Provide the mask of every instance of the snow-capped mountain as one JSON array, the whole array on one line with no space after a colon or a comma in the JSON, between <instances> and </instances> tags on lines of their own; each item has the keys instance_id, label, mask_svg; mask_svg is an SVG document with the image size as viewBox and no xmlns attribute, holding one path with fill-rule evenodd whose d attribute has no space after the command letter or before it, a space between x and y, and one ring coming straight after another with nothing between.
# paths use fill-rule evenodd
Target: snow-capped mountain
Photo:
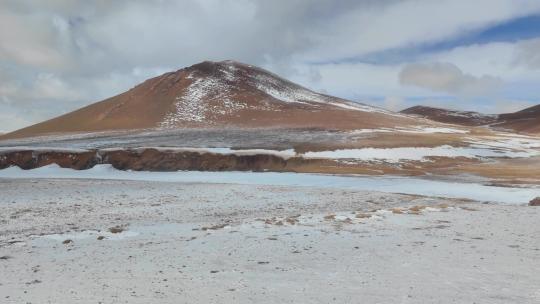
<instances>
[{"instance_id":1,"label":"snow-capped mountain","mask_svg":"<svg viewBox=\"0 0 540 304\"><path fill-rule=\"evenodd\" d=\"M404 126L416 124L413 118L374 107L318 93L291 82L261 68L232 61L212 62L207 61L150 79L124 93L56 118L6 135L5 138L25 137L51 133L80 132L158 128L216 128L232 126L237 127L275 127L349 129Z\"/></svg>"}]
</instances>

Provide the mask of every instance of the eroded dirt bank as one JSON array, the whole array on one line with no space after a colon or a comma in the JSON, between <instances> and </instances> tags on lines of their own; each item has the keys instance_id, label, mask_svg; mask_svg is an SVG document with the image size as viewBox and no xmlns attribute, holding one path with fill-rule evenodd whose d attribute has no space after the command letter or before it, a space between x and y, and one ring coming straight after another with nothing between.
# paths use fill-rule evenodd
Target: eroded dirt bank
<instances>
[{"instance_id":1,"label":"eroded dirt bank","mask_svg":"<svg viewBox=\"0 0 540 304\"><path fill-rule=\"evenodd\" d=\"M23 169L32 169L52 164L57 164L62 167L80 170L91 168L98 164L110 164L117 169L126 170L169 171L185 170L218 171L232 170L237 171L261 171L265 170L276 171L292 171L299 166L313 164L318 164L325 161L305 159L297 157L286 159L272 154L262 154L244 155L207 153L184 151L162 151L150 148L151 149L123 150L94 150L83 152L55 151L16 151L3 153L0 157L0 169L12 166L17 166Z\"/></svg>"},{"instance_id":2,"label":"eroded dirt bank","mask_svg":"<svg viewBox=\"0 0 540 304\"><path fill-rule=\"evenodd\" d=\"M540 184L538 161L538 157L523 159L500 158L496 160L487 161L462 157L429 157L425 160L417 161L401 161L397 163L388 163L380 161L362 161L319 158L305 158L290 151L288 156L278 153L266 153L262 150L248 153L243 152L221 153L199 150L144 148L135 149L47 150L6 150L0 153L0 169L16 166L26 170L58 163L59 167L81 170L88 169L100 164L109 164L120 170L149 171L177 171L181 170L198 171L261 171L338 174L351 174L416 176L429 174L440 176L460 174L471 174L487 178L499 184Z\"/></svg>"},{"instance_id":3,"label":"eroded dirt bank","mask_svg":"<svg viewBox=\"0 0 540 304\"><path fill-rule=\"evenodd\" d=\"M286 172L321 173L350 174L386 174L419 175L424 174L417 164L403 163L398 166L379 163L354 163L328 159L318 159L298 157L284 157L277 155L261 153L257 154L226 154L196 151L173 151L147 148L144 149L110 150L70 151L43 151L35 150L4 152L0 157L0 169L16 166L26 170L33 169L57 163L60 167L81 170L89 169L99 164L110 164L115 168L121 170L150 171L176 171L180 170L203 171L263 171ZM433 168L449 166L448 160L439 161L428 166Z\"/></svg>"}]
</instances>

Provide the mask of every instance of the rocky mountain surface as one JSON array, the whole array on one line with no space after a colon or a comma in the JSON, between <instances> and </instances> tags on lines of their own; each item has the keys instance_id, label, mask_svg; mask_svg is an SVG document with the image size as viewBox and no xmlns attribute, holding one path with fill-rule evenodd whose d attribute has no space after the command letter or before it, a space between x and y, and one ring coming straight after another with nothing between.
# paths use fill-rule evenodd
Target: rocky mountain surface
<instances>
[{"instance_id":1,"label":"rocky mountain surface","mask_svg":"<svg viewBox=\"0 0 540 304\"><path fill-rule=\"evenodd\" d=\"M187 128L216 128L233 126L246 128L269 127L348 129L406 126L415 124L414 118L382 109L318 93L291 82L261 68L232 61L212 62L206 61L201 63L150 79L124 93L56 118L5 135L1 138L18 138L49 134L60 134L74 132L87 132L157 128L162 129Z\"/></svg>"}]
</instances>

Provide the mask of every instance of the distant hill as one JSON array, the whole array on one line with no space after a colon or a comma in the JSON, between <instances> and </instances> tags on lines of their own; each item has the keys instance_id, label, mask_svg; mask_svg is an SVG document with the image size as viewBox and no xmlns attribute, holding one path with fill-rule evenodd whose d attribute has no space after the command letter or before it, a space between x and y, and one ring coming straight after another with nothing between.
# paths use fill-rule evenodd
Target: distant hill
<instances>
[{"instance_id":1,"label":"distant hill","mask_svg":"<svg viewBox=\"0 0 540 304\"><path fill-rule=\"evenodd\" d=\"M314 92L258 67L232 61L212 62L207 61L147 80L124 93L64 115L2 136L3 139L73 132L86 132L156 128L217 128L233 126L250 128L267 127L290 127L340 129L352 129L405 126L417 124L413 117L350 101Z\"/></svg>"},{"instance_id":2,"label":"distant hill","mask_svg":"<svg viewBox=\"0 0 540 304\"><path fill-rule=\"evenodd\" d=\"M439 108L424 106L415 106L401 111L401 113L418 115L428 119L440 122L470 126L478 126L490 124L496 122L498 118L498 115L488 115L470 111L458 111Z\"/></svg>"},{"instance_id":3,"label":"distant hill","mask_svg":"<svg viewBox=\"0 0 540 304\"><path fill-rule=\"evenodd\" d=\"M490 115L467 111L457 111L445 109L423 106L415 106L401 111L401 113L415 115L439 122L447 123L470 126L477 126L488 125L495 128L501 128L510 129L518 132L535 133L540 133L540 104L514 113L495 115Z\"/></svg>"},{"instance_id":4,"label":"distant hill","mask_svg":"<svg viewBox=\"0 0 540 304\"><path fill-rule=\"evenodd\" d=\"M507 114L503 114L499 115L499 120L494 126L498 126L511 129L522 132L535 133L540 133L540 105L538 105L513 113Z\"/></svg>"}]
</instances>

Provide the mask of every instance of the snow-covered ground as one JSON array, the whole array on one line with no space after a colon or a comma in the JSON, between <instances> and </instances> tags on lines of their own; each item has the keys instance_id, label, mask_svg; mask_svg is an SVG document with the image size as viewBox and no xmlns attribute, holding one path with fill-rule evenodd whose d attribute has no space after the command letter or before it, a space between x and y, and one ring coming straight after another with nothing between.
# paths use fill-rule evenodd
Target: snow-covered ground
<instances>
[{"instance_id":1,"label":"snow-covered ground","mask_svg":"<svg viewBox=\"0 0 540 304\"><path fill-rule=\"evenodd\" d=\"M391 176L345 176L297 173L251 172L205 172L195 171L161 172L125 171L117 170L109 165L99 165L87 170L77 170L62 168L56 165L51 165L31 170L23 170L17 167L11 167L0 171L0 178L15 179L59 179L91 179L145 181L195 183L241 184L329 188L348 189L394 193L403 193L417 195L435 196L512 204L526 204L533 198L540 195L540 190L537 186L521 187L502 187L486 185L475 182L463 182L439 180L432 180L428 178L401 177Z\"/></svg>"},{"instance_id":2,"label":"snow-covered ground","mask_svg":"<svg viewBox=\"0 0 540 304\"><path fill-rule=\"evenodd\" d=\"M426 134L433 134L437 133L454 134L465 134L471 132L465 128L461 129L454 127L432 127L426 126L424 127L420 127L412 128L414 127L406 128L390 128L368 129L361 129L350 131L351 134L359 134L380 133L403 133Z\"/></svg>"},{"instance_id":3,"label":"snow-covered ground","mask_svg":"<svg viewBox=\"0 0 540 304\"><path fill-rule=\"evenodd\" d=\"M218 142L200 142L198 138L206 138L205 133L183 133L189 138L175 138L175 133L170 134L165 132L158 136L154 133L134 135L125 135L118 137L89 139L85 137L80 139L60 138L56 141L39 140L32 142L15 142L11 145L0 146L0 152L6 152L22 150L83 152L87 149L99 148L103 150L132 149L140 149L150 148L178 152L187 151L203 153L248 155L259 154L268 154L277 156L287 159L293 157L339 159L353 160L359 162L376 162L399 163L403 161L428 161L434 157L482 159L489 158L526 158L540 155L540 138L523 136L516 137L509 134L501 133L496 136L465 136L462 146L443 145L432 147L420 147L410 146L390 148L375 148L371 147L316 151L309 151L302 153L297 153L288 142L299 140L292 138L306 135L305 140L311 139L315 142L326 142L331 139L337 142L346 142L348 135L366 135L383 132L428 133L462 133L463 130L450 128L425 128L420 129L363 129L339 135L322 132L312 132L289 134L285 131L281 134L272 137L283 136L283 139L274 140L273 147L284 147L280 149L259 148L247 149L234 149L230 147L242 141L242 136L232 141L226 139ZM257 147L270 145L258 139L253 145ZM221 138L213 132L211 137ZM250 135L247 131L246 136L248 143ZM185 146L177 146L180 141ZM115 145L114 140L118 141Z\"/></svg>"},{"instance_id":4,"label":"snow-covered ground","mask_svg":"<svg viewBox=\"0 0 540 304\"><path fill-rule=\"evenodd\" d=\"M412 161L427 161L429 157L442 157L455 158L459 157L472 158L496 158L500 157L517 158L524 158L539 155L539 151L527 149L517 151L511 148L505 149L494 149L490 147L486 147L486 144L477 144L473 147L454 147L446 145L435 147L410 147L388 148L372 148L350 149L343 149L332 151L326 151L308 152L302 155L307 158L349 159L364 161L381 161L393 163L398 163L405 160Z\"/></svg>"},{"instance_id":5,"label":"snow-covered ground","mask_svg":"<svg viewBox=\"0 0 540 304\"><path fill-rule=\"evenodd\" d=\"M458 200L383 193L336 187L221 184L194 182L170 182L111 180L0 179L0 303L329 303L538 303L540 299L540 245L538 220L540 207L467 203Z\"/></svg>"},{"instance_id":6,"label":"snow-covered ground","mask_svg":"<svg viewBox=\"0 0 540 304\"><path fill-rule=\"evenodd\" d=\"M398 163L402 161L428 161L430 157L445 157L454 158L458 157L473 158L477 159L482 158L526 158L540 155L540 138L529 136L514 136L514 134L504 133L500 133L495 136L489 136L465 137L464 142L467 146L459 146L443 145L435 147L416 147L412 146L392 148L375 148L341 149L330 151L325 151L307 152L302 156L310 158L350 159L364 161L381 161L393 163ZM465 130L450 128L427 128L407 129L366 129L356 130L350 133L355 134L390 133L418 133L423 134L444 133L449 134L454 133L463 134L468 132Z\"/></svg>"},{"instance_id":7,"label":"snow-covered ground","mask_svg":"<svg viewBox=\"0 0 540 304\"><path fill-rule=\"evenodd\" d=\"M204 152L245 155L260 154L272 154L286 159L294 156L312 158L349 159L358 162L376 162L399 163L403 161L429 161L433 157L448 157L453 158L462 157L471 159L526 158L540 155L540 138L536 137L506 133L500 133L489 135L470 135L467 130L453 127L424 127L414 128L372 129L363 129L347 132L333 132L321 130L290 130L286 129L266 130L235 130L196 129L161 131L152 130L138 133L100 133L81 135L68 135L6 141L0 142L0 153L18 150L55 151L66 151L79 152L88 149L135 149L152 148L166 150ZM388 148L378 147L361 147L362 140L366 139L370 140L379 133L398 134L416 134L430 136L457 136L461 139L449 140L447 144L442 143L436 146L424 147L421 142L402 143L402 146ZM295 146L318 143L323 146L311 151L295 152ZM347 148L347 144L355 147ZM339 147L332 151L333 147Z\"/></svg>"},{"instance_id":8,"label":"snow-covered ground","mask_svg":"<svg viewBox=\"0 0 540 304\"><path fill-rule=\"evenodd\" d=\"M220 147L244 147L270 149L291 149L291 143L298 142L312 143L317 142L341 142L350 140L350 134L343 132L332 132L324 130L297 129L215 129L182 129L160 130L150 130L135 132L98 132L79 134L71 134L55 135L0 141L0 147L28 146L35 147L52 147L90 149L114 148L118 147L127 148L152 147L192 147L197 148Z\"/></svg>"}]
</instances>

